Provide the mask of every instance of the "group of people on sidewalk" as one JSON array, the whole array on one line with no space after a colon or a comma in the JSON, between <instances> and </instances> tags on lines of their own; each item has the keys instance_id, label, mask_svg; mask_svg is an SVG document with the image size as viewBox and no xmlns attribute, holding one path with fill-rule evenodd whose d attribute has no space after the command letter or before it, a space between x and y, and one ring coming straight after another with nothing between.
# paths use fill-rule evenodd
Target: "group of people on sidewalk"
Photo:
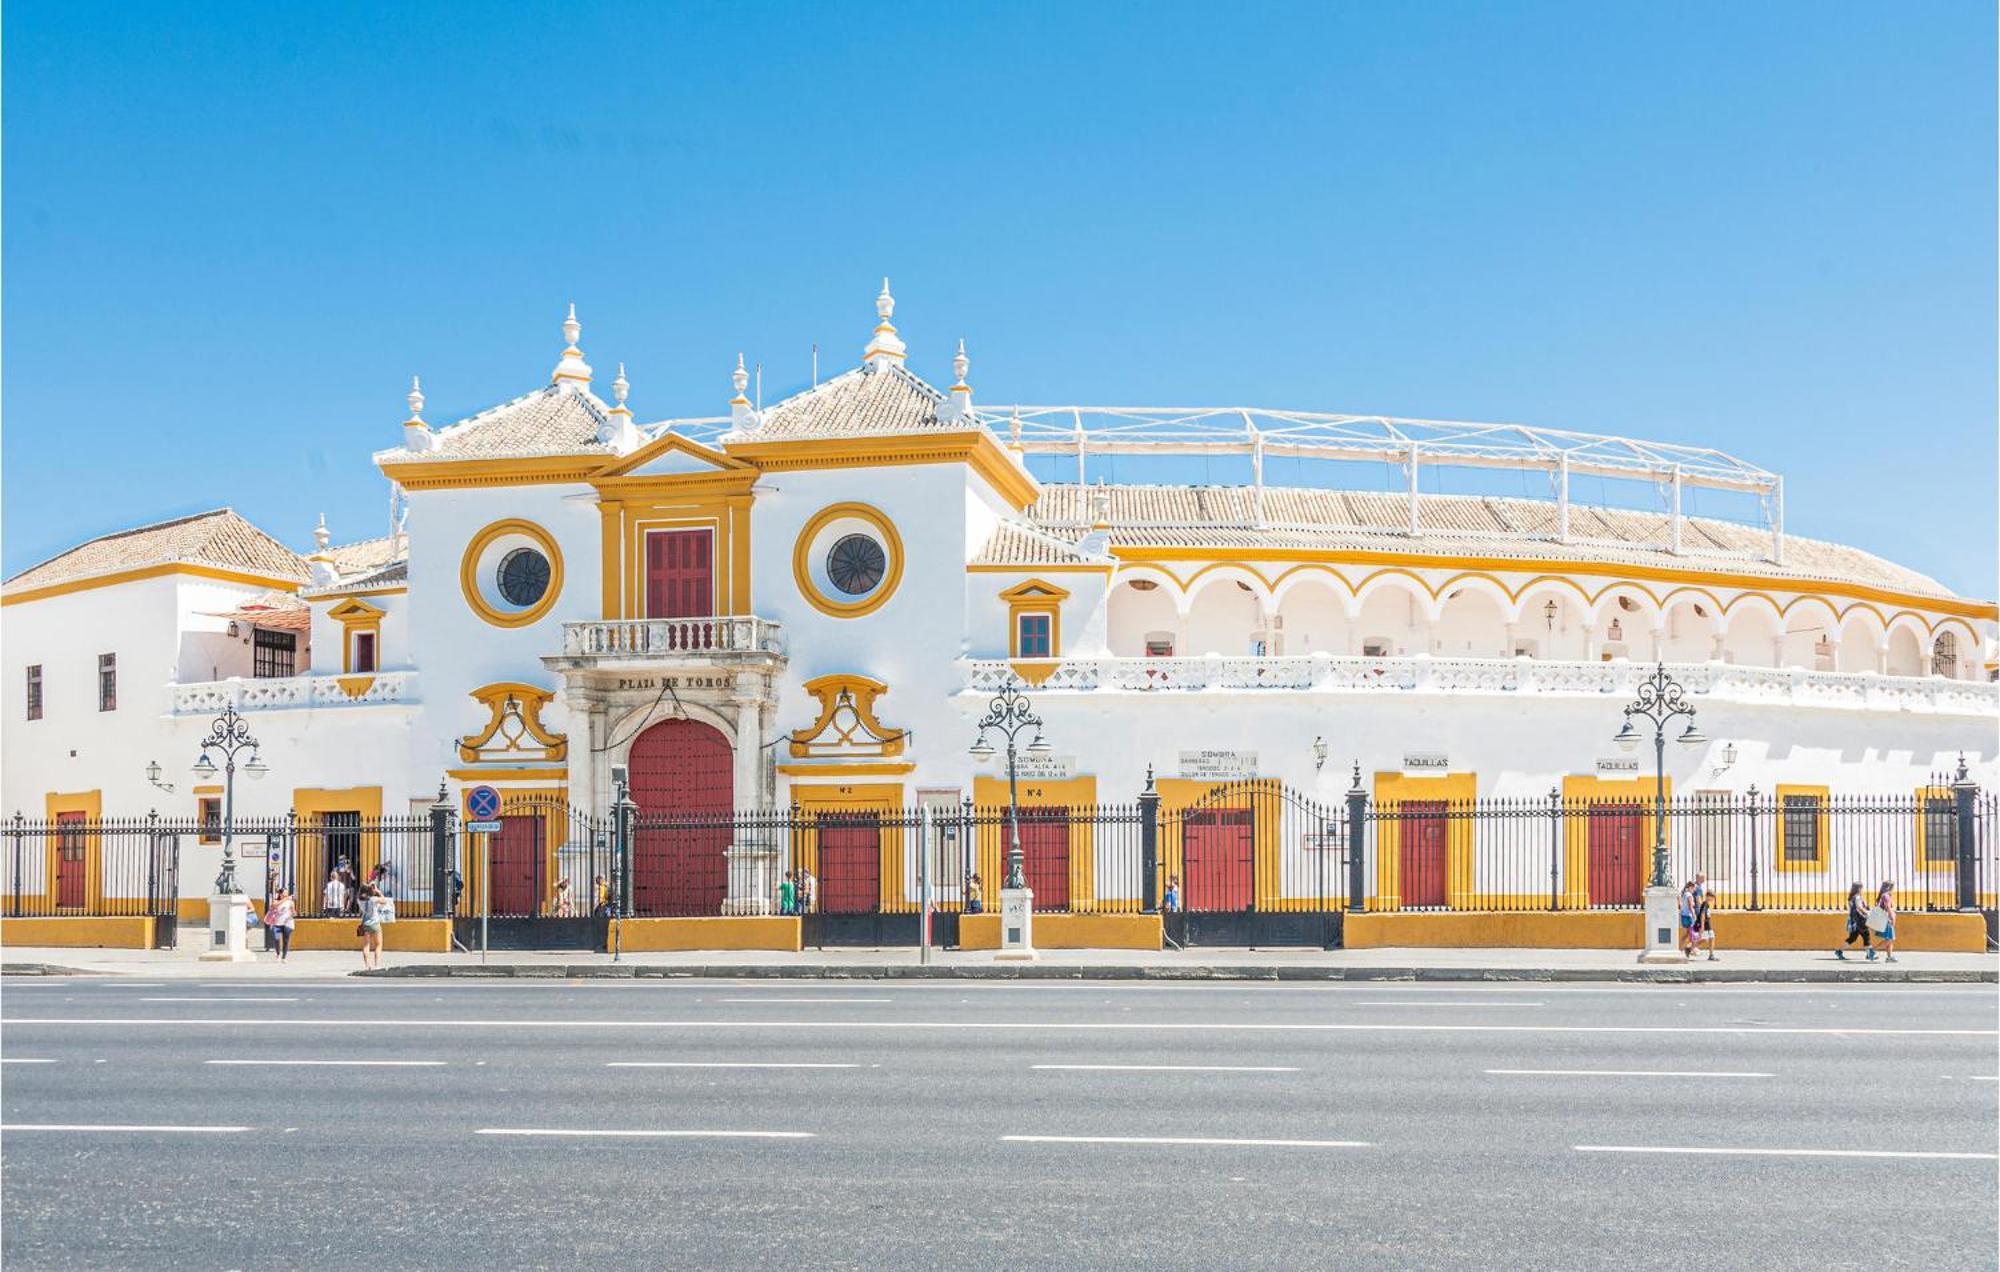
<instances>
[{"instance_id":1,"label":"group of people on sidewalk","mask_svg":"<svg viewBox=\"0 0 2000 1272\"><path fill-rule=\"evenodd\" d=\"M1709 887L1705 874L1698 873L1693 879L1684 883L1678 898L1680 945L1686 959L1692 962L1700 948L1706 946L1709 961L1718 961L1713 923L1714 893Z\"/></svg>"},{"instance_id":2,"label":"group of people on sidewalk","mask_svg":"<svg viewBox=\"0 0 2000 1272\"><path fill-rule=\"evenodd\" d=\"M356 931L361 941L361 952L364 968L381 966L384 924L393 919L393 903L378 883L372 881L360 886L353 916L358 920ZM297 902L289 889L279 886L274 888L265 906L262 923L267 933L267 949L275 953L279 962L288 961L297 917Z\"/></svg>"},{"instance_id":3,"label":"group of people on sidewalk","mask_svg":"<svg viewBox=\"0 0 2000 1272\"><path fill-rule=\"evenodd\" d=\"M1864 885L1858 881L1852 884L1847 898L1846 913L1847 930L1845 941L1834 950L1835 958L1845 961L1846 951L1858 938L1866 952L1867 961L1874 961L1877 953L1872 942L1879 940L1885 963L1897 961L1894 954L1896 913L1893 881L1885 880L1880 884L1873 906L1864 901Z\"/></svg>"},{"instance_id":4,"label":"group of people on sidewalk","mask_svg":"<svg viewBox=\"0 0 2000 1272\"><path fill-rule=\"evenodd\" d=\"M778 913L784 916L803 915L813 912L817 902L817 879L809 869L801 868L787 871L782 875L777 890Z\"/></svg>"}]
</instances>

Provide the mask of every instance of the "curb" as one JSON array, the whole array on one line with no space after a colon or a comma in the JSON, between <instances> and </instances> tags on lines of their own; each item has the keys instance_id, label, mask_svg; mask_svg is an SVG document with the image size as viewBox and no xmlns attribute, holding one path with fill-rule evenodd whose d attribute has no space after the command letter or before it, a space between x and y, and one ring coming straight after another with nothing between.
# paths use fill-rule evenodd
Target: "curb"
<instances>
[{"instance_id":1,"label":"curb","mask_svg":"<svg viewBox=\"0 0 2000 1272\"><path fill-rule=\"evenodd\" d=\"M58 965L21 963L0 963L0 975L9 976L84 976L103 975L104 973Z\"/></svg>"},{"instance_id":2,"label":"curb","mask_svg":"<svg viewBox=\"0 0 2000 1272\"><path fill-rule=\"evenodd\" d=\"M1299 982L1597 982L1687 984L1714 983L2000 983L2000 972L1989 970L1877 970L1826 968L1776 969L1733 968L1523 969L1412 967L1130 966L1004 964L959 966L801 965L686 965L606 964L568 964L410 965L347 973L353 977L393 978L929 980L1029 980Z\"/></svg>"}]
</instances>

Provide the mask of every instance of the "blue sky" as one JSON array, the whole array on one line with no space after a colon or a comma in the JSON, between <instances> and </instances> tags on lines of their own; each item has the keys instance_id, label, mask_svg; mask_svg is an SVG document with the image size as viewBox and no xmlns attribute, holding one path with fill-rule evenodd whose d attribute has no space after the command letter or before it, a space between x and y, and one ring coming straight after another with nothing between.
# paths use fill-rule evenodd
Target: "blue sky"
<instances>
[{"instance_id":1,"label":"blue sky","mask_svg":"<svg viewBox=\"0 0 2000 1272\"><path fill-rule=\"evenodd\" d=\"M640 419L722 412L736 351L764 364L767 401L806 381L815 340L828 371L857 361L881 275L892 276L915 370L945 383L952 341L967 337L981 400L1268 407L1521 422L1721 447L1786 476L1788 529L1866 547L1981 597L1995 594L1995 18L1980 4L667 5L169 5L20 2L6 6L4 36L4 567L9 574L94 533L226 503L301 547L322 510L340 540L384 532L387 490L366 456L396 442L410 373L422 373L435 423L544 383L572 299L603 382L625 360Z\"/></svg>"}]
</instances>

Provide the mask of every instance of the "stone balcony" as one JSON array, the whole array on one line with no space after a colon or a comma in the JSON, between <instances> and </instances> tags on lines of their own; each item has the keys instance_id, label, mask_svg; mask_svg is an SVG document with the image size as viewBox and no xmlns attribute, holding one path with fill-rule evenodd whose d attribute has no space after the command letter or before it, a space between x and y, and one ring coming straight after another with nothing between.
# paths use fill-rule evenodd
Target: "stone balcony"
<instances>
[{"instance_id":1,"label":"stone balcony","mask_svg":"<svg viewBox=\"0 0 2000 1272\"><path fill-rule=\"evenodd\" d=\"M416 671L400 671L355 675L312 674L277 678L233 678L216 681L169 685L168 715L174 716L215 714L230 705L240 712L310 709L340 709L373 706L415 706L418 701Z\"/></svg>"},{"instance_id":2,"label":"stone balcony","mask_svg":"<svg viewBox=\"0 0 2000 1272\"><path fill-rule=\"evenodd\" d=\"M963 693L989 694L1009 683L1033 685L1036 692L1059 694L1297 693L1368 694L1422 693L1631 696L1652 667L1650 663L1412 657L1352 657L1316 654L1266 657L1084 657L1038 660L963 660ZM2000 713L2000 683L1709 663L1668 665L1669 672L1693 694L1742 703L1985 716Z\"/></svg>"},{"instance_id":3,"label":"stone balcony","mask_svg":"<svg viewBox=\"0 0 2000 1272\"><path fill-rule=\"evenodd\" d=\"M638 683L631 678L663 671L675 673L753 673L768 679L787 663L783 629L777 622L749 616L614 620L564 623L560 653L542 656L544 666L573 680L571 686L615 687Z\"/></svg>"}]
</instances>

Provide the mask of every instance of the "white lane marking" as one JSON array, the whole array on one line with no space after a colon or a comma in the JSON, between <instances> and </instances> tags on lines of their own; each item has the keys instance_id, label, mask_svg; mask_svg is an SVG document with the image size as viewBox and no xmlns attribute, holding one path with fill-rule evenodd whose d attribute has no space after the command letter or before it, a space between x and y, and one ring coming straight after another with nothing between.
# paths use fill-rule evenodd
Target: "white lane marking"
<instances>
[{"instance_id":1,"label":"white lane marking","mask_svg":"<svg viewBox=\"0 0 2000 1272\"><path fill-rule=\"evenodd\" d=\"M1484 1008L1507 1007L1541 1007L1546 1005L1541 1002L1505 1001L1489 1002L1482 1002L1475 1000L1440 999L1436 1000L1411 1000L1371 1001L1366 1003L1366 1007L1408 1007L1455 1006Z\"/></svg>"},{"instance_id":2,"label":"white lane marking","mask_svg":"<svg viewBox=\"0 0 2000 1272\"><path fill-rule=\"evenodd\" d=\"M1992 1075L1969 1075L1970 1080L1981 1081L2000 1081L2000 1075Z\"/></svg>"},{"instance_id":3,"label":"white lane marking","mask_svg":"<svg viewBox=\"0 0 2000 1272\"><path fill-rule=\"evenodd\" d=\"M618 1068L676 1068L721 1069L853 1069L863 1067L857 1063L811 1062L721 1062L651 1061L647 1062L606 1062L605 1067Z\"/></svg>"},{"instance_id":4,"label":"white lane marking","mask_svg":"<svg viewBox=\"0 0 2000 1272\"><path fill-rule=\"evenodd\" d=\"M448 1062L437 1060L289 1059L212 1059L202 1062L207 1065L220 1066L346 1067L444 1067Z\"/></svg>"},{"instance_id":5,"label":"white lane marking","mask_svg":"<svg viewBox=\"0 0 2000 1272\"><path fill-rule=\"evenodd\" d=\"M1520 1076L1591 1076L1728 1078L1769 1078L1776 1075L1768 1072L1742 1071L1656 1071L1569 1069L1500 1069L1484 1069L1485 1074Z\"/></svg>"},{"instance_id":6,"label":"white lane marking","mask_svg":"<svg viewBox=\"0 0 2000 1272\"><path fill-rule=\"evenodd\" d=\"M815 1137L814 1133L790 1131L583 1129L516 1128L482 1128L475 1131L477 1135L527 1137L669 1138L805 1139Z\"/></svg>"},{"instance_id":7,"label":"white lane marking","mask_svg":"<svg viewBox=\"0 0 2000 1272\"><path fill-rule=\"evenodd\" d=\"M1367 1141L1241 1138L1029 1135L1007 1135L1000 1137L1003 1142L1026 1143L1070 1144L1292 1147L1297 1148L1359 1148L1376 1146Z\"/></svg>"},{"instance_id":8,"label":"white lane marking","mask_svg":"<svg viewBox=\"0 0 2000 1272\"><path fill-rule=\"evenodd\" d=\"M1904 1151L1879 1150L1708 1147L1698 1146L1633 1146L1575 1145L1572 1150L1582 1152L1685 1155L1730 1155L1753 1156L1914 1159L1989 1160L2000 1159L2000 1154L1976 1152Z\"/></svg>"},{"instance_id":9,"label":"white lane marking","mask_svg":"<svg viewBox=\"0 0 2000 1272\"><path fill-rule=\"evenodd\" d=\"M2000 1029L1906 1029L1871 1027L1733 1026L1588 1026L1465 1024L1141 1022L876 1021L872 1020L650 1020L343 1018L195 1018L21 1017L0 1019L0 1025L97 1025L119 1027L323 1027L343 1029L361 1026L528 1029L814 1029L1018 1031L1133 1031L1226 1033L1322 1033L1363 1032L1692 1035L1745 1035L1861 1037L1997 1037Z\"/></svg>"},{"instance_id":10,"label":"white lane marking","mask_svg":"<svg viewBox=\"0 0 2000 1272\"><path fill-rule=\"evenodd\" d=\"M157 1003L191 1003L214 1002L249 1003L291 1003L301 1001L298 997L231 997L210 995L210 996L160 997L141 997L140 1002Z\"/></svg>"},{"instance_id":11,"label":"white lane marking","mask_svg":"<svg viewBox=\"0 0 2000 1272\"><path fill-rule=\"evenodd\" d=\"M246 1133L253 1128L245 1126L225 1126L205 1125L199 1126L108 1124L0 1124L0 1132L48 1131L59 1132L165 1133L220 1134Z\"/></svg>"},{"instance_id":12,"label":"white lane marking","mask_svg":"<svg viewBox=\"0 0 2000 1272\"><path fill-rule=\"evenodd\" d=\"M835 998L815 996L811 997L761 997L743 997L721 998L718 1002L740 1004L800 1004L804 1003L819 1004L881 1004L893 1002L893 998Z\"/></svg>"},{"instance_id":13,"label":"white lane marking","mask_svg":"<svg viewBox=\"0 0 2000 1272\"><path fill-rule=\"evenodd\" d=\"M0 1064L52 1064L57 1062L54 1058L5 1057L0 1059Z\"/></svg>"},{"instance_id":14,"label":"white lane marking","mask_svg":"<svg viewBox=\"0 0 2000 1272\"><path fill-rule=\"evenodd\" d=\"M1034 1070L1069 1071L1168 1072L1253 1072L1286 1073L1299 1072L1298 1067L1288 1066L1176 1065L1118 1064L1034 1064L1029 1067Z\"/></svg>"}]
</instances>

